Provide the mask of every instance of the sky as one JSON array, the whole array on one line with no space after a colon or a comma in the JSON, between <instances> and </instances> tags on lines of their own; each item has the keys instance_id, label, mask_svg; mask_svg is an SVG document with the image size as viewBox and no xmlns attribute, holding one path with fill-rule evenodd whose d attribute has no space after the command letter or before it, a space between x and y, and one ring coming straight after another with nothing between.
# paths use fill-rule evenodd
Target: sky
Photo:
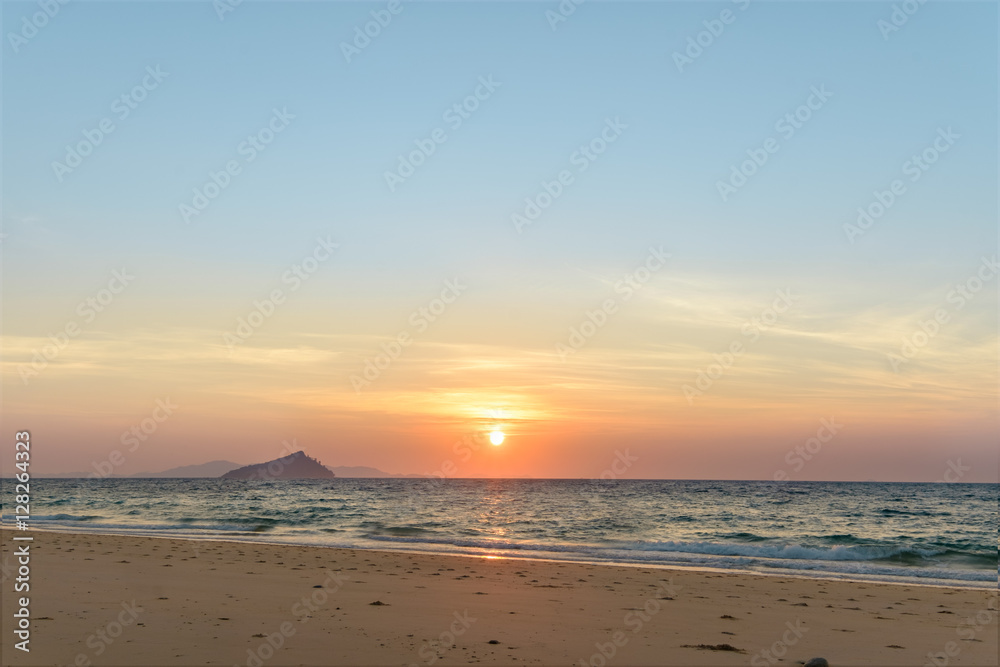
<instances>
[{"instance_id":1,"label":"sky","mask_svg":"<svg viewBox=\"0 0 1000 667\"><path fill-rule=\"evenodd\" d=\"M583 477L997 482L997 7L989 2L926 3L905 17L881 2L252 2L82 2L38 19L37 3L3 2L2 390L4 426L33 433L33 473L108 470L127 475L224 458L242 464L272 460L294 445L330 465L371 465L390 472L469 477ZM499 447L483 440L493 430L507 436Z\"/></svg>"}]
</instances>

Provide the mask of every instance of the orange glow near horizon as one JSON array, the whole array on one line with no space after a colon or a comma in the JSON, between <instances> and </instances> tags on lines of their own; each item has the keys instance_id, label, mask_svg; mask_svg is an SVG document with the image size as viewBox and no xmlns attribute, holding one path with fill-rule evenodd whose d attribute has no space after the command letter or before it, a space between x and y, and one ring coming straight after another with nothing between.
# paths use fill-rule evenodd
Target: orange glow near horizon
<instances>
[{"instance_id":1,"label":"orange glow near horizon","mask_svg":"<svg viewBox=\"0 0 1000 667\"><path fill-rule=\"evenodd\" d=\"M429 336L410 348L369 386L355 392L349 380L381 339L354 333L329 334L263 330L230 352L212 328L131 328L121 323L98 335L78 338L26 384L19 372L47 342L47 334L4 336L4 420L39 419L35 436L52 444L38 455L38 470L48 473L90 471L121 449L123 461L114 471L124 476L223 459L245 465L280 457L286 440L332 466L370 466L392 473L463 477L598 477L624 456L640 457L625 473L629 477L766 479L787 466L786 453L814 435L823 417L846 425L800 475L806 479L936 480L959 453L946 444L961 437L963 464L976 460L975 481L989 481L996 470L994 448L996 367L981 362L995 353L995 334L946 328L897 374L885 360L884 351L898 348L898 334L915 318L903 303L880 315L883 325L872 327L845 316L817 330L813 316L790 314L752 346L739 329L747 307L723 295L708 303L682 301L649 285L643 291L652 309L633 307L582 348L562 360L553 349L494 341L470 343ZM180 406L133 450L122 446L121 435L150 417L160 399ZM700 377L732 340L744 339L748 349L709 385ZM456 310L453 325L479 326L477 312L462 323ZM537 337L543 339L562 324L551 321ZM701 392L687 399L685 384Z\"/></svg>"}]
</instances>

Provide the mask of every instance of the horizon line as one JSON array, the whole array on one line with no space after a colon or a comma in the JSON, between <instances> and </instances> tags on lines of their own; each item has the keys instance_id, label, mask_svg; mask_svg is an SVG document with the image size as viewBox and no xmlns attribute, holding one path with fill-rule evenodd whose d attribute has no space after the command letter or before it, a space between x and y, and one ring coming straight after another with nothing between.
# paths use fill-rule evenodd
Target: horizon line
<instances>
[{"instance_id":1,"label":"horizon line","mask_svg":"<svg viewBox=\"0 0 1000 667\"><path fill-rule=\"evenodd\" d=\"M944 480L880 480L876 479L860 480L828 480L808 479L796 480L693 478L612 478L608 479L588 477L465 477L457 476L445 477L433 475L405 474L390 474L385 477L358 477L336 476L332 478L303 478L256 480L224 479L235 482L256 481L301 481L314 480L318 481L366 479L375 480L436 480L440 481L457 480L484 481L582 481L605 482L640 481L711 482L746 482L778 484L797 483L851 483L866 484L871 483L894 484L1000 485L1000 481L965 482L959 481L951 482ZM57 476L61 473L31 474L32 479L99 480L223 480L223 476L205 477L175 477L111 475L107 476ZM0 479L15 479L15 474L0 474Z\"/></svg>"}]
</instances>

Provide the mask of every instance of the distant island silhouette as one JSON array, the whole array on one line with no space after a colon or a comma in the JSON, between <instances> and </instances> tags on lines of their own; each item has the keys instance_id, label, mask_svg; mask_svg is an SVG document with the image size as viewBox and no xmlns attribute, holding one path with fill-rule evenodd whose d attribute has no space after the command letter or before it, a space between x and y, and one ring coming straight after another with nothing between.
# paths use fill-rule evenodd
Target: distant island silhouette
<instances>
[{"instance_id":1,"label":"distant island silhouette","mask_svg":"<svg viewBox=\"0 0 1000 667\"><path fill-rule=\"evenodd\" d=\"M335 473L315 459L307 455L301 450L291 454L263 463L246 466L229 471L221 475L221 479L240 479L245 480L260 479L264 480L281 479L331 479L336 477Z\"/></svg>"},{"instance_id":2,"label":"distant island silhouette","mask_svg":"<svg viewBox=\"0 0 1000 667\"><path fill-rule=\"evenodd\" d=\"M230 478L228 473L244 469L249 469L269 465L272 461L244 466L243 464L225 460L216 460L201 464L181 466L158 472L144 472L127 475L114 474L104 475L93 472L35 473L36 478L78 479L87 478L126 479L124 478L139 479L172 478L183 479ZM407 474L389 473L370 466L322 466L339 478L426 478L434 476L429 474ZM279 461L303 452L297 452L274 460ZM6 475L8 479L13 475ZM281 477L269 477L275 479Z\"/></svg>"}]
</instances>

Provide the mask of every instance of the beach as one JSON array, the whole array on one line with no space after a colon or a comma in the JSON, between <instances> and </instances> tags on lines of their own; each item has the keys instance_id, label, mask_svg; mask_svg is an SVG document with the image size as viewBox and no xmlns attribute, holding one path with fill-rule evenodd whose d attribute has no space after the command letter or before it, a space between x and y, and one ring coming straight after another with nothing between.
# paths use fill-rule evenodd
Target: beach
<instances>
[{"instance_id":1,"label":"beach","mask_svg":"<svg viewBox=\"0 0 1000 667\"><path fill-rule=\"evenodd\" d=\"M32 531L30 608L33 620L29 654L15 650L9 635L17 598L11 593L14 571L5 568L3 665L442 665L465 664L605 665L793 665L821 655L833 665L932 665L930 654L950 665L997 665L996 591L754 575L737 573L266 544ZM3 564L16 563L11 530L3 530Z\"/></svg>"},{"instance_id":2,"label":"beach","mask_svg":"<svg viewBox=\"0 0 1000 667\"><path fill-rule=\"evenodd\" d=\"M522 665L572 667L1000 667L999 293L997 208L997 2L683 2L135 1L18 0L1 5L8 27L0 153L8 160L0 229L0 407L9 445L0 463L0 667L214 667Z\"/></svg>"}]
</instances>

